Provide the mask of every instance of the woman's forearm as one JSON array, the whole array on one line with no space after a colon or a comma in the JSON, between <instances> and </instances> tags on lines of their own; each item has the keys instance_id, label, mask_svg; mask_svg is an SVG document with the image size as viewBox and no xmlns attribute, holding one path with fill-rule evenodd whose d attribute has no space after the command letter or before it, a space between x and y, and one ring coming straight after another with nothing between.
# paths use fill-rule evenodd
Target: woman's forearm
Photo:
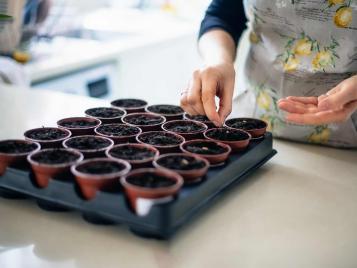
<instances>
[{"instance_id":1,"label":"woman's forearm","mask_svg":"<svg viewBox=\"0 0 357 268\"><path fill-rule=\"evenodd\" d=\"M199 50L200 54L206 65L214 65L224 63L228 63L233 64L235 59L236 53L236 46L232 36L225 31L220 29L215 29L210 31L209 31L202 35L199 41Z\"/></svg>"}]
</instances>

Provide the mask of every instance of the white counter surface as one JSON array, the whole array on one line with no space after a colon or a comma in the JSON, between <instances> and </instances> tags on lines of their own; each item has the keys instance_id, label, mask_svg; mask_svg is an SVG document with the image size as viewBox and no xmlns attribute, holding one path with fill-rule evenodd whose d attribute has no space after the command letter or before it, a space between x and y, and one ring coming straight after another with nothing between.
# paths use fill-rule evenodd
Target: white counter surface
<instances>
[{"instance_id":1,"label":"white counter surface","mask_svg":"<svg viewBox=\"0 0 357 268\"><path fill-rule=\"evenodd\" d=\"M278 155L266 165L251 176L246 182L231 190L213 206L169 241L144 240L133 235L123 226L99 226L88 224L76 213L50 213L40 210L34 203L27 200L12 200L0 199L0 268L84 267L93 267L197 268L236 267L282 267L327 268L332 267L353 268L357 266L357 152L294 143L276 140L274 146L278 151ZM46 125L55 125L56 120L62 117L74 115L82 115L85 108L106 104L101 101L83 97L65 95L60 93L38 91L34 92L8 87L0 86L0 139L20 137L26 129Z\"/></svg>"}]
</instances>

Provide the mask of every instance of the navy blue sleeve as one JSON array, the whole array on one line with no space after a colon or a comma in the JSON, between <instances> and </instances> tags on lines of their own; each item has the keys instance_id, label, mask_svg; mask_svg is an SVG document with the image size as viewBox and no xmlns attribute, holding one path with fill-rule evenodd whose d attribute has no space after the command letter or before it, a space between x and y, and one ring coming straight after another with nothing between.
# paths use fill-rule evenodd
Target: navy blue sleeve
<instances>
[{"instance_id":1,"label":"navy blue sleeve","mask_svg":"<svg viewBox=\"0 0 357 268\"><path fill-rule=\"evenodd\" d=\"M213 29L222 29L230 34L237 45L239 39L242 33L246 27L246 19L243 4L243 0L213 0L209 6L200 27L199 36L200 37L205 33Z\"/></svg>"}]
</instances>

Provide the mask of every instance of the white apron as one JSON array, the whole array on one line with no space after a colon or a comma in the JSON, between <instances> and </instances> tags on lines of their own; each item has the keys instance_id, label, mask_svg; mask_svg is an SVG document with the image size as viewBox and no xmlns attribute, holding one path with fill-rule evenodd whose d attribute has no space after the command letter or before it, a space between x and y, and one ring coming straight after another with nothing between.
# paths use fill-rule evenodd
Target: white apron
<instances>
[{"instance_id":1,"label":"white apron","mask_svg":"<svg viewBox=\"0 0 357 268\"><path fill-rule=\"evenodd\" d=\"M244 49L240 49L237 74L237 87L245 92L236 98L232 116L242 115L260 118L268 122L270 131L277 137L306 142L330 145L331 146L357 148L357 112L347 122L343 123L315 126L303 126L288 123L284 121L284 113L277 108L277 100L283 97L292 96L318 96L327 92L343 80L357 74L357 0L245 0L245 7L249 23L247 37L242 39L242 44L246 38L250 43L244 54Z\"/></svg>"}]
</instances>

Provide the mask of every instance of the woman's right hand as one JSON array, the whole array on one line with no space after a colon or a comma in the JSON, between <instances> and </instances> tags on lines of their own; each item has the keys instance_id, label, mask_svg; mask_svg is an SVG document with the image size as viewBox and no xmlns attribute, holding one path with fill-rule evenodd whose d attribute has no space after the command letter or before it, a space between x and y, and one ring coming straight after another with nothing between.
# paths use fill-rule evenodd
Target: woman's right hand
<instances>
[{"instance_id":1,"label":"woman's right hand","mask_svg":"<svg viewBox=\"0 0 357 268\"><path fill-rule=\"evenodd\" d=\"M187 89L182 92L181 101L181 106L189 115L205 115L217 126L222 126L227 116L231 113L235 79L235 71L233 63L223 63L207 66L201 69L194 71L191 80ZM216 95L219 99L219 107L217 111L215 99Z\"/></svg>"}]
</instances>

